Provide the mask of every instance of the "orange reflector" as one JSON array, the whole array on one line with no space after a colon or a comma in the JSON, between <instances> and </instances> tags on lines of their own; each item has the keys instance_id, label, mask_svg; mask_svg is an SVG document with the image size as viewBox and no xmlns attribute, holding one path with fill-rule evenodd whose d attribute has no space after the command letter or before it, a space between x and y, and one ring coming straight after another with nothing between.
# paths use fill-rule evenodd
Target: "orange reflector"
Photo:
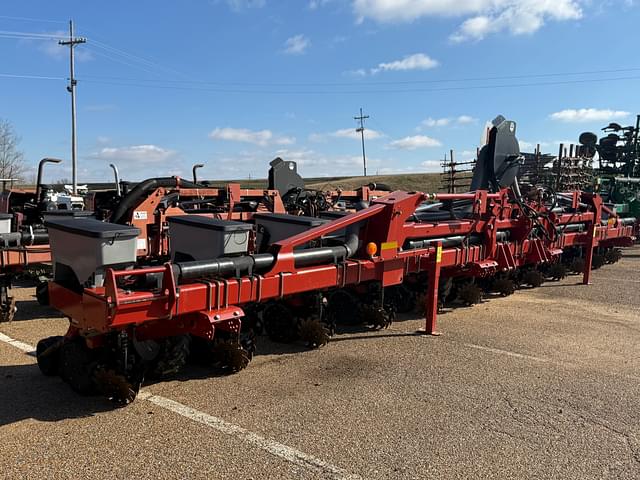
<instances>
[{"instance_id":1,"label":"orange reflector","mask_svg":"<svg viewBox=\"0 0 640 480\"><path fill-rule=\"evenodd\" d=\"M366 245L366 251L369 256L374 256L377 252L377 247L376 243L372 242L371 242Z\"/></svg>"}]
</instances>

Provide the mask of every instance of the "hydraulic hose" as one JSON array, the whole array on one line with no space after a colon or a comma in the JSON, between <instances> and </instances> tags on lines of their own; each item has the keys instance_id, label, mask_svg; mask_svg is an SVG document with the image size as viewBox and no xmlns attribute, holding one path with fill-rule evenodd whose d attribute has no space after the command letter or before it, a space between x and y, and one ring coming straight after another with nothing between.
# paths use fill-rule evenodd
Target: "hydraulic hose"
<instances>
[{"instance_id":1,"label":"hydraulic hose","mask_svg":"<svg viewBox=\"0 0 640 480\"><path fill-rule=\"evenodd\" d=\"M174 187L183 186L189 188L204 188L204 187L189 181L175 177L159 177L147 179L138 184L122 198L110 221L114 223L122 224L126 221L125 217L128 211L140 202L150 191L160 187Z\"/></svg>"},{"instance_id":2,"label":"hydraulic hose","mask_svg":"<svg viewBox=\"0 0 640 480\"><path fill-rule=\"evenodd\" d=\"M367 185L370 190L379 191L384 191L391 192L392 188L387 184L383 183L374 183L372 182Z\"/></svg>"},{"instance_id":3,"label":"hydraulic hose","mask_svg":"<svg viewBox=\"0 0 640 480\"><path fill-rule=\"evenodd\" d=\"M413 239L406 241L404 248L407 249L412 249L427 248L439 242L441 242L443 248L448 248L460 246L467 242L471 245L477 245L482 243L484 237L480 234L475 233L470 235L459 235L437 238ZM499 231L496 235L499 242L506 241L510 236L508 231Z\"/></svg>"},{"instance_id":4,"label":"hydraulic hose","mask_svg":"<svg viewBox=\"0 0 640 480\"><path fill-rule=\"evenodd\" d=\"M219 276L224 277L246 275L268 270L274 263L276 258L274 254L267 253L234 257L224 257L216 259L184 262L177 262L173 264L174 277L179 280L193 279L208 276ZM344 260L355 254L359 246L358 227L353 225L347 229L345 241L340 245L299 250L293 252L295 267L303 267L331 262L336 262Z\"/></svg>"},{"instance_id":5,"label":"hydraulic hose","mask_svg":"<svg viewBox=\"0 0 640 480\"><path fill-rule=\"evenodd\" d=\"M219 276L224 277L236 275L244 275L266 270L274 263L275 255L268 253L235 257L223 257L218 259L181 262L177 262L173 264L174 277L179 280L193 279L208 276Z\"/></svg>"},{"instance_id":6,"label":"hydraulic hose","mask_svg":"<svg viewBox=\"0 0 640 480\"><path fill-rule=\"evenodd\" d=\"M35 230L31 229L19 232L0 233L0 246L5 247L40 245L45 245L49 243L49 237L46 229L39 229Z\"/></svg>"}]
</instances>

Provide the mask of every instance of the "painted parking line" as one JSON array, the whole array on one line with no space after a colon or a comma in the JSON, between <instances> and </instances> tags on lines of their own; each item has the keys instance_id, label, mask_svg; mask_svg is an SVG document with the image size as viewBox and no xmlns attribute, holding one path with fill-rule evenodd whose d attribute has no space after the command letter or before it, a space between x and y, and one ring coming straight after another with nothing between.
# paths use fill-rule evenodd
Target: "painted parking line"
<instances>
[{"instance_id":1,"label":"painted parking line","mask_svg":"<svg viewBox=\"0 0 640 480\"><path fill-rule=\"evenodd\" d=\"M619 282L632 283L640 283L640 280L634 280L626 278L609 277L597 275L595 278L598 280L602 280Z\"/></svg>"},{"instance_id":2,"label":"painted parking line","mask_svg":"<svg viewBox=\"0 0 640 480\"><path fill-rule=\"evenodd\" d=\"M21 350L27 354L35 357L36 355L35 347L20 341L14 339L0 332L0 341L1 341Z\"/></svg>"},{"instance_id":3,"label":"painted parking line","mask_svg":"<svg viewBox=\"0 0 640 480\"><path fill-rule=\"evenodd\" d=\"M137 398L151 403L159 407L227 435L232 436L242 441L267 452L272 455L297 466L304 468L325 478L339 480L361 480L361 476L348 472L341 468L289 446L280 443L262 436L249 430L165 397L153 394L146 390L141 390ZM12 338L0 332L0 341L19 349L31 356L35 356L35 347Z\"/></svg>"},{"instance_id":4,"label":"painted parking line","mask_svg":"<svg viewBox=\"0 0 640 480\"><path fill-rule=\"evenodd\" d=\"M146 391L141 391L139 397L160 407L223 433L237 438L291 463L322 475L326 478L355 480L362 478L357 475L351 474L342 469L315 457L283 444L279 443L219 418L197 410L175 401Z\"/></svg>"},{"instance_id":5,"label":"painted parking line","mask_svg":"<svg viewBox=\"0 0 640 480\"><path fill-rule=\"evenodd\" d=\"M548 362L549 360L542 358L501 349L483 346L474 344L464 343L464 346L472 348L497 354L509 356L539 362Z\"/></svg>"}]
</instances>

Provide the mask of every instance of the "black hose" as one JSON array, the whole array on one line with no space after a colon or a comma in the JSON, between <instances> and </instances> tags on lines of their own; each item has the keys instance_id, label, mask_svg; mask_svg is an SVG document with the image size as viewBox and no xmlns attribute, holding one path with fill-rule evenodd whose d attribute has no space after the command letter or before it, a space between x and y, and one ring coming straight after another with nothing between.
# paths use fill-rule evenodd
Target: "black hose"
<instances>
[{"instance_id":1,"label":"black hose","mask_svg":"<svg viewBox=\"0 0 640 480\"><path fill-rule=\"evenodd\" d=\"M175 177L158 177L145 180L139 183L122 198L110 221L113 223L121 224L126 223L126 215L129 210L139 203L141 199L145 197L150 191L160 187L174 187L181 186L189 188L204 188L203 186Z\"/></svg>"},{"instance_id":2,"label":"black hose","mask_svg":"<svg viewBox=\"0 0 640 480\"><path fill-rule=\"evenodd\" d=\"M427 248L434 245L438 242L441 242L443 248L457 247L467 243L470 245L477 245L482 243L483 239L483 235L475 233L468 235L459 235L437 238L413 239L407 240L404 246L405 249L412 249ZM510 236L509 231L497 231L497 241L500 242L506 241Z\"/></svg>"},{"instance_id":3,"label":"black hose","mask_svg":"<svg viewBox=\"0 0 640 480\"><path fill-rule=\"evenodd\" d=\"M273 254L265 253L236 257L184 262L178 262L173 264L173 269L175 277L181 280L199 278L207 276L219 276L223 277L237 275L251 274L268 269L273 263L275 258Z\"/></svg>"},{"instance_id":4,"label":"black hose","mask_svg":"<svg viewBox=\"0 0 640 480\"><path fill-rule=\"evenodd\" d=\"M46 163L61 163L61 160L57 159L49 158L44 158L39 162L38 167L36 184L35 201L37 205L40 201L40 197L42 193L42 186L43 168Z\"/></svg>"},{"instance_id":5,"label":"black hose","mask_svg":"<svg viewBox=\"0 0 640 480\"><path fill-rule=\"evenodd\" d=\"M179 280L193 279L209 276L227 277L258 273L269 269L274 263L276 258L274 254L267 253L234 257L224 257L217 259L173 263L174 276ZM345 243L340 245L298 250L293 253L295 267L303 267L331 262L342 261L352 256L357 251L359 244L358 225L347 228Z\"/></svg>"},{"instance_id":6,"label":"black hose","mask_svg":"<svg viewBox=\"0 0 640 480\"><path fill-rule=\"evenodd\" d=\"M45 245L49 243L49 237L47 229L37 229L35 230L31 229L19 232L0 233L0 246L5 247L27 246L36 245Z\"/></svg>"},{"instance_id":7,"label":"black hose","mask_svg":"<svg viewBox=\"0 0 640 480\"><path fill-rule=\"evenodd\" d=\"M391 192L392 188L388 185L384 183L370 183L367 185L370 190L379 191L384 191Z\"/></svg>"}]
</instances>

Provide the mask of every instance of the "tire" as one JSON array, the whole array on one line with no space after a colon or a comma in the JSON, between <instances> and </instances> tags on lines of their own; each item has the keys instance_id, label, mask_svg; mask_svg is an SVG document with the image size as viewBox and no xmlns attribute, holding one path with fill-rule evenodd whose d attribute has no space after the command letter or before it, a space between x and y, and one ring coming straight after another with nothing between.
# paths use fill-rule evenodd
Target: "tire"
<instances>
[{"instance_id":1,"label":"tire","mask_svg":"<svg viewBox=\"0 0 640 480\"><path fill-rule=\"evenodd\" d=\"M358 300L354 295L347 291L343 290L336 290L329 295L328 298L327 312L334 324L343 325L356 325L360 323L360 316Z\"/></svg>"},{"instance_id":2,"label":"tire","mask_svg":"<svg viewBox=\"0 0 640 480\"><path fill-rule=\"evenodd\" d=\"M45 376L53 376L58 374L60 365L60 348L65 338L61 336L53 336L41 340L37 343L36 352L37 363L40 370Z\"/></svg>"},{"instance_id":3,"label":"tire","mask_svg":"<svg viewBox=\"0 0 640 480\"><path fill-rule=\"evenodd\" d=\"M289 309L282 304L272 304L265 308L263 315L264 328L267 334L272 341L283 343L290 343L296 340L297 334L296 321Z\"/></svg>"},{"instance_id":4,"label":"tire","mask_svg":"<svg viewBox=\"0 0 640 480\"><path fill-rule=\"evenodd\" d=\"M394 307L396 312L402 314L412 312L416 306L416 299L414 294L403 284L385 288L385 303L390 303Z\"/></svg>"},{"instance_id":5,"label":"tire","mask_svg":"<svg viewBox=\"0 0 640 480\"><path fill-rule=\"evenodd\" d=\"M166 338L162 344L160 352L150 372L151 376L158 378L177 374L186 365L191 349L191 337L188 335L177 336Z\"/></svg>"},{"instance_id":6,"label":"tire","mask_svg":"<svg viewBox=\"0 0 640 480\"><path fill-rule=\"evenodd\" d=\"M44 281L39 283L36 287L36 298L38 302L41 306L48 306L50 305L49 301L48 282Z\"/></svg>"},{"instance_id":7,"label":"tire","mask_svg":"<svg viewBox=\"0 0 640 480\"><path fill-rule=\"evenodd\" d=\"M96 364L91 351L86 345L83 338L75 338L77 339L68 340L63 343L60 349L60 376L70 385L73 390L82 395L92 395L97 393L97 387L93 375Z\"/></svg>"}]
</instances>

